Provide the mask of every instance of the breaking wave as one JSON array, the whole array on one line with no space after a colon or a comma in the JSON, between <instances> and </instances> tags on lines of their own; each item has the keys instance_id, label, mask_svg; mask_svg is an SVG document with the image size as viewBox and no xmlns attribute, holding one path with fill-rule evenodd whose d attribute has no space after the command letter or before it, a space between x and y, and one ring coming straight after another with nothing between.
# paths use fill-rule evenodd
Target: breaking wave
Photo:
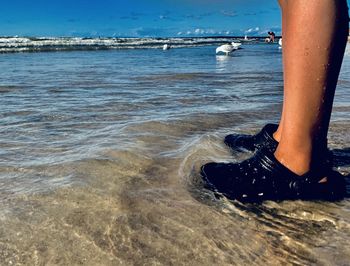
<instances>
[{"instance_id":1,"label":"breaking wave","mask_svg":"<svg viewBox=\"0 0 350 266\"><path fill-rule=\"evenodd\" d=\"M90 38L68 37L0 37L0 53L27 52L55 51L86 50L96 50L119 49L160 49L166 44L170 45L173 48L177 48L201 46L220 44L235 41L244 41L243 39L231 37L181 38ZM250 42L256 42L260 39L251 39Z\"/></svg>"}]
</instances>

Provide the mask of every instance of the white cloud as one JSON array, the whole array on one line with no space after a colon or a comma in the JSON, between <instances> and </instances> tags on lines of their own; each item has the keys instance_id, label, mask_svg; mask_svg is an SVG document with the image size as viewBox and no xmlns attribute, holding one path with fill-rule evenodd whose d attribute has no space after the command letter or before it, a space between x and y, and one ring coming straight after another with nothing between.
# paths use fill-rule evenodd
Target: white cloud
<instances>
[{"instance_id":1,"label":"white cloud","mask_svg":"<svg viewBox=\"0 0 350 266\"><path fill-rule=\"evenodd\" d=\"M221 14L225 16L232 17L233 17L237 16L236 12L232 11L225 10L221 10Z\"/></svg>"},{"instance_id":2,"label":"white cloud","mask_svg":"<svg viewBox=\"0 0 350 266\"><path fill-rule=\"evenodd\" d=\"M196 34L204 34L205 32L205 30L197 28L194 32Z\"/></svg>"},{"instance_id":3,"label":"white cloud","mask_svg":"<svg viewBox=\"0 0 350 266\"><path fill-rule=\"evenodd\" d=\"M176 34L179 35L196 35L200 36L205 35L221 35L223 34L228 35L232 33L232 32L228 30L224 31L219 31L212 29L208 29L196 28L196 29L184 31L180 31Z\"/></svg>"},{"instance_id":4,"label":"white cloud","mask_svg":"<svg viewBox=\"0 0 350 266\"><path fill-rule=\"evenodd\" d=\"M257 34L259 32L260 28L258 27L253 27L255 28L250 28L244 31L246 35L247 34Z\"/></svg>"},{"instance_id":5,"label":"white cloud","mask_svg":"<svg viewBox=\"0 0 350 266\"><path fill-rule=\"evenodd\" d=\"M274 27L261 29L260 27L254 27L247 29L243 30L243 29L240 31L247 35L254 36L265 36L267 35L269 31L271 31L275 32L276 35L280 35L281 33L281 28L277 26Z\"/></svg>"}]
</instances>

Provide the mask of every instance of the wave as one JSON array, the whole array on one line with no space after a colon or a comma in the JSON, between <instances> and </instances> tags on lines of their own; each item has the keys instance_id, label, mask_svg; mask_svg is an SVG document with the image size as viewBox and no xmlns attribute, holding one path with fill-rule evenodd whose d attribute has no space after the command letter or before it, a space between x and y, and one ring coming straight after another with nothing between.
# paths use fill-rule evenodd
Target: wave
<instances>
[{"instance_id":1,"label":"wave","mask_svg":"<svg viewBox=\"0 0 350 266\"><path fill-rule=\"evenodd\" d=\"M186 38L89 38L67 37L39 37L35 38L31 37L0 37L0 53L27 52L56 51L87 50L127 49L160 49L166 44L170 45L171 48L177 48L201 46L214 45L235 41L244 41L243 39L232 37L208 37ZM257 38L249 40L257 43L260 39Z\"/></svg>"}]
</instances>

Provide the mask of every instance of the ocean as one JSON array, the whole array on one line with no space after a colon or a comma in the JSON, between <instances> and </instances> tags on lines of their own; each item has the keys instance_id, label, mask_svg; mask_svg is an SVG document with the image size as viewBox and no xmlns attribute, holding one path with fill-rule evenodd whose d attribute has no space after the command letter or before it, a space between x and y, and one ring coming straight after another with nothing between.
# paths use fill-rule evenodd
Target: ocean
<instances>
[{"instance_id":1,"label":"ocean","mask_svg":"<svg viewBox=\"0 0 350 266\"><path fill-rule=\"evenodd\" d=\"M266 202L259 204L247 204L216 198L211 192L204 189L199 174L200 165L210 161L230 161L237 162L249 157L250 153L232 153L223 143L224 136L233 132L253 134L265 124L279 121L283 92L282 53L277 44L265 44L258 40L247 42L229 56L215 55L215 48L230 39L132 39L125 39L122 47L120 39L107 40L103 39L88 39L90 46L82 39L0 38L0 204L0 265L275 265L347 265L350 260L350 199L337 202L302 201ZM350 174L350 52L347 48L336 94L329 136L329 148L334 152L334 166L345 175ZM172 49L164 51L160 48L170 42Z\"/></svg>"}]
</instances>

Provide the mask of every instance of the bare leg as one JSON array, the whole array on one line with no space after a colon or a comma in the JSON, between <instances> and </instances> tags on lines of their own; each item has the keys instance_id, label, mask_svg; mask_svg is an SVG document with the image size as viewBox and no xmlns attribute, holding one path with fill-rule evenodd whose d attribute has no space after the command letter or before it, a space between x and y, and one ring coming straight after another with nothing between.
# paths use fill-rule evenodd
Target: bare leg
<instances>
[{"instance_id":1,"label":"bare leg","mask_svg":"<svg viewBox=\"0 0 350 266\"><path fill-rule=\"evenodd\" d=\"M348 15L346 0L280 0L283 19L283 52L284 74L284 102L280 125L275 137L280 142L274 156L291 171L301 175L311 169L312 164L317 163L317 147L327 148L325 146L335 90L348 34Z\"/></svg>"},{"instance_id":2,"label":"bare leg","mask_svg":"<svg viewBox=\"0 0 350 266\"><path fill-rule=\"evenodd\" d=\"M336 85L342 61L348 34L348 17L346 0L279 0L282 9L284 82L284 95L283 108L279 127L274 136L279 143L273 155L269 146L260 148L254 156L240 163L207 163L201 167L201 174L208 187L222 193L227 197L244 201L271 199L306 198L316 198L333 199L342 198L345 192L345 182L341 174L331 170L328 166L320 168L323 158L319 155L326 151L327 136Z\"/></svg>"},{"instance_id":3,"label":"bare leg","mask_svg":"<svg viewBox=\"0 0 350 266\"><path fill-rule=\"evenodd\" d=\"M285 11L284 12L287 0L278 0L281 9L282 17L282 39L283 37L283 29L287 28L287 17L288 16L284 15ZM276 141L279 142L280 142L283 126L282 128L284 117L284 113L286 113L282 110L281 118L280 121L279 126L277 130L274 134L273 136ZM285 65L284 58L285 58L283 55L283 65ZM282 48L284 50L285 45L283 45ZM284 108L284 103L283 106Z\"/></svg>"}]
</instances>

